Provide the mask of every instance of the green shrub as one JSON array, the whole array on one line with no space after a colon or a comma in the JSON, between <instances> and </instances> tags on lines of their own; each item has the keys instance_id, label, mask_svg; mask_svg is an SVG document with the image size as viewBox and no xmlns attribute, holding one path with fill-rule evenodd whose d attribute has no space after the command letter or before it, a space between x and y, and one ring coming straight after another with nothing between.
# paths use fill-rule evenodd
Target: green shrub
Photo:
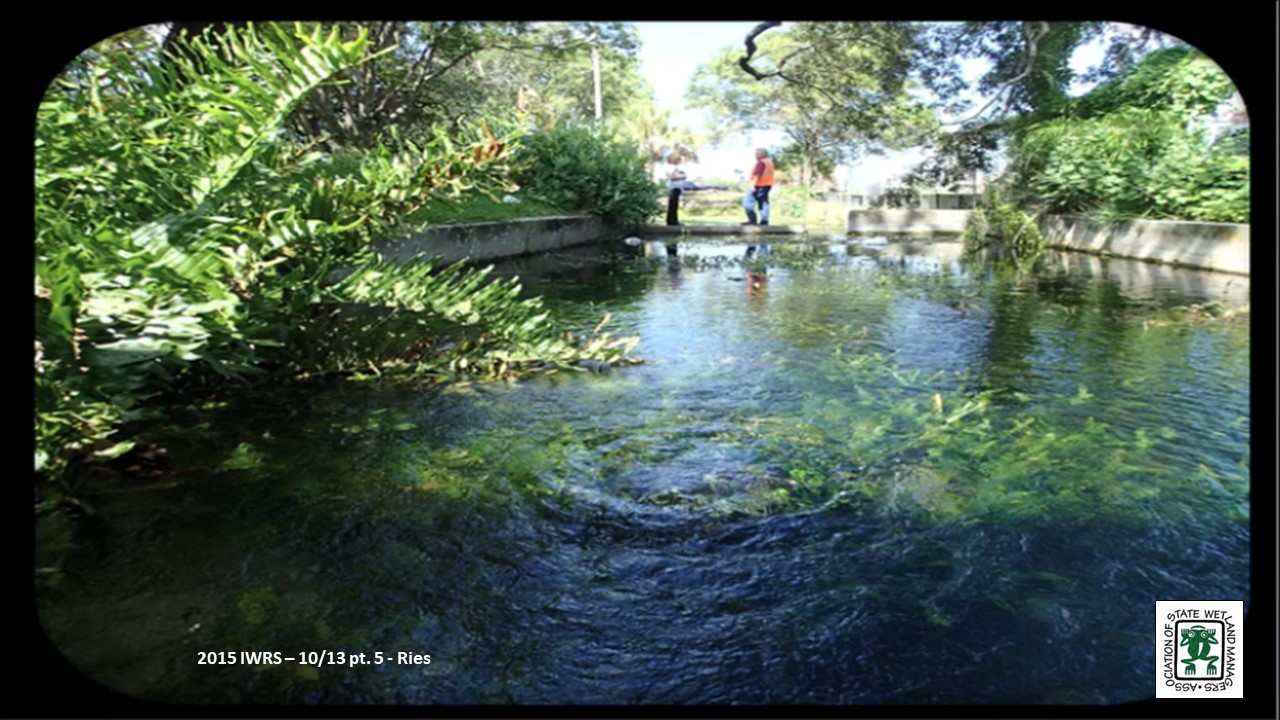
<instances>
[{"instance_id":1,"label":"green shrub","mask_svg":"<svg viewBox=\"0 0 1280 720\"><path fill-rule=\"evenodd\" d=\"M1248 223L1250 215L1250 157L1237 150L1229 140L1207 148L1200 143L1184 139L1171 145L1154 164L1148 181L1153 214L1157 216L1207 221Z\"/></svg>"},{"instance_id":2,"label":"green shrub","mask_svg":"<svg viewBox=\"0 0 1280 720\"><path fill-rule=\"evenodd\" d=\"M1249 158L1226 142L1211 145L1202 139L1201 133L1187 130L1185 119L1166 112L1130 108L1087 120L1059 120L1038 125L1023 136L1018 151L1018 174L1027 179L1026 186L1055 212L1084 213L1107 217L1147 217L1247 223L1249 215Z\"/></svg>"},{"instance_id":3,"label":"green shrub","mask_svg":"<svg viewBox=\"0 0 1280 720\"><path fill-rule=\"evenodd\" d=\"M1011 189L1005 184L993 183L978 199L966 222L962 237L966 250L972 251L981 249L993 244L1022 253L1037 254L1046 247L1046 241L1036 224L1037 213L1022 209Z\"/></svg>"},{"instance_id":4,"label":"green shrub","mask_svg":"<svg viewBox=\"0 0 1280 720\"><path fill-rule=\"evenodd\" d=\"M665 191L648 176L645 158L634 145L614 141L601 132L582 125L565 125L535 132L524 138L516 154L517 171L514 177L523 191L550 204L579 212L594 214L625 227L639 226L663 210L659 199Z\"/></svg>"},{"instance_id":5,"label":"green shrub","mask_svg":"<svg viewBox=\"0 0 1280 720\"><path fill-rule=\"evenodd\" d=\"M1234 90L1229 78L1213 63L1196 51L1179 48L1153 53L1123 77L1069 103L1061 114L1027 122L1014 141L1012 171L1024 190L1024 200L1034 197L1053 212L1082 213L1104 218L1144 217L1233 222L1249 221L1249 156L1234 137L1211 143L1204 129L1204 119Z\"/></svg>"},{"instance_id":6,"label":"green shrub","mask_svg":"<svg viewBox=\"0 0 1280 720\"><path fill-rule=\"evenodd\" d=\"M1027 179L1026 188L1044 201L1052 212L1076 213L1104 210L1117 214L1142 215L1150 210L1149 187L1153 165L1180 131L1168 114L1150 110L1128 108L1123 110L1087 120L1063 119L1040 124L1023 136L1018 146L1018 171Z\"/></svg>"},{"instance_id":7,"label":"green shrub","mask_svg":"<svg viewBox=\"0 0 1280 720\"><path fill-rule=\"evenodd\" d=\"M459 265L438 272L429 261L392 265L374 254L369 240L396 232L405 217L432 200L502 190L509 184L509 142L482 125L448 134L438 128L418 145L392 135L369 151L331 157L289 142L283 130L288 115L318 86L369 59L365 37L345 42L334 32L267 25L191 40L187 52L166 58L103 54L77 60L50 89L39 107L36 144L36 437L35 470L56 477L76 458L111 458L129 450L129 440L115 442L120 424L142 417L158 394L243 385L256 376L407 368L503 374L536 364L618 359L621 349L605 335L572 342L562 339L537 300L519 300L516 281L495 283ZM352 303L375 307L373 312L345 312Z\"/></svg>"}]
</instances>

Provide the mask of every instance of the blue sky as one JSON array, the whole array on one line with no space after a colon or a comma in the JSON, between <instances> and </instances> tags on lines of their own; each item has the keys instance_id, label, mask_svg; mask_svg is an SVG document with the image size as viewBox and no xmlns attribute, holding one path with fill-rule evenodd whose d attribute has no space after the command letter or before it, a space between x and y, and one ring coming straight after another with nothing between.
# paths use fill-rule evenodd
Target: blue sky
<instances>
[{"instance_id":1,"label":"blue sky","mask_svg":"<svg viewBox=\"0 0 1280 720\"><path fill-rule=\"evenodd\" d=\"M756 22L636 22L636 27L643 43L641 57L644 65L642 72L654 87L661 106L678 109L683 107L685 90L697 66L708 61L724 48L730 46L740 49L744 38L754 26Z\"/></svg>"}]
</instances>

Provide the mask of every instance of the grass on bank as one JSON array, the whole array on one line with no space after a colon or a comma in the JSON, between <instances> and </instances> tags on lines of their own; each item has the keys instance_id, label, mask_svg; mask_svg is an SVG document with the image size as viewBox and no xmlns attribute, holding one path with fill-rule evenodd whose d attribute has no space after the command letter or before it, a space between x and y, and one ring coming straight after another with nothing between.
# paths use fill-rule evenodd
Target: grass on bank
<instances>
[{"instance_id":1,"label":"grass on bank","mask_svg":"<svg viewBox=\"0 0 1280 720\"><path fill-rule=\"evenodd\" d=\"M509 203L491 199L481 194L474 193L460 198L431 202L407 216L407 220L411 226L419 228L432 225L444 225L466 223L503 221L526 218L569 215L576 214L531 198L521 198L519 202Z\"/></svg>"}]
</instances>

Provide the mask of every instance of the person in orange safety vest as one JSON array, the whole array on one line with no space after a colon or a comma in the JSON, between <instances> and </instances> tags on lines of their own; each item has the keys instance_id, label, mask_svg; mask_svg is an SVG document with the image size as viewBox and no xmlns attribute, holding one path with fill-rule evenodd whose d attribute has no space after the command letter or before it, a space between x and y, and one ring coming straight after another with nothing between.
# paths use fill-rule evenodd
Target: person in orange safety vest
<instances>
[{"instance_id":1,"label":"person in orange safety vest","mask_svg":"<svg viewBox=\"0 0 1280 720\"><path fill-rule=\"evenodd\" d=\"M745 224L754 225L768 225L770 216L769 209L769 192L774 183L774 166L766 149L755 149L756 163L751 171L750 186L744 198L744 207L748 220ZM759 209L759 220L757 221L757 205Z\"/></svg>"}]
</instances>

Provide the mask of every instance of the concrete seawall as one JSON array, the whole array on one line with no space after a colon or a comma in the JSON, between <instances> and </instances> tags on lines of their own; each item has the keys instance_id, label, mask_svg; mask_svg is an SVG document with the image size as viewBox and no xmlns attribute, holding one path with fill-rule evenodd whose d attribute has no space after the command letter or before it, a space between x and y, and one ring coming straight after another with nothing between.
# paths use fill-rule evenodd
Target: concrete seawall
<instances>
[{"instance_id":1,"label":"concrete seawall","mask_svg":"<svg viewBox=\"0 0 1280 720\"><path fill-rule=\"evenodd\" d=\"M1131 258L1246 275L1250 275L1250 226L1246 224L1137 220L1108 223L1077 216L1042 216L1037 223L1051 247Z\"/></svg>"},{"instance_id":2,"label":"concrete seawall","mask_svg":"<svg viewBox=\"0 0 1280 720\"><path fill-rule=\"evenodd\" d=\"M601 238L614 229L599 218L587 216L556 216L493 222L432 226L409 238L374 242L374 248L390 260L405 261L420 256L440 256L446 264L468 258L479 261L526 255L593 242Z\"/></svg>"},{"instance_id":3,"label":"concrete seawall","mask_svg":"<svg viewBox=\"0 0 1280 720\"><path fill-rule=\"evenodd\" d=\"M1247 275L1250 273L1250 230L1247 224L1144 220L1133 220L1109 223L1078 216L1057 216L1045 215L1036 220L1050 247ZM906 209L868 209L849 211L847 229L850 234L962 234L971 210Z\"/></svg>"},{"instance_id":4,"label":"concrete seawall","mask_svg":"<svg viewBox=\"0 0 1280 720\"><path fill-rule=\"evenodd\" d=\"M848 233L863 233L928 234L957 234L962 233L971 211L969 210L931 209L860 209L848 211L847 229Z\"/></svg>"}]
</instances>

